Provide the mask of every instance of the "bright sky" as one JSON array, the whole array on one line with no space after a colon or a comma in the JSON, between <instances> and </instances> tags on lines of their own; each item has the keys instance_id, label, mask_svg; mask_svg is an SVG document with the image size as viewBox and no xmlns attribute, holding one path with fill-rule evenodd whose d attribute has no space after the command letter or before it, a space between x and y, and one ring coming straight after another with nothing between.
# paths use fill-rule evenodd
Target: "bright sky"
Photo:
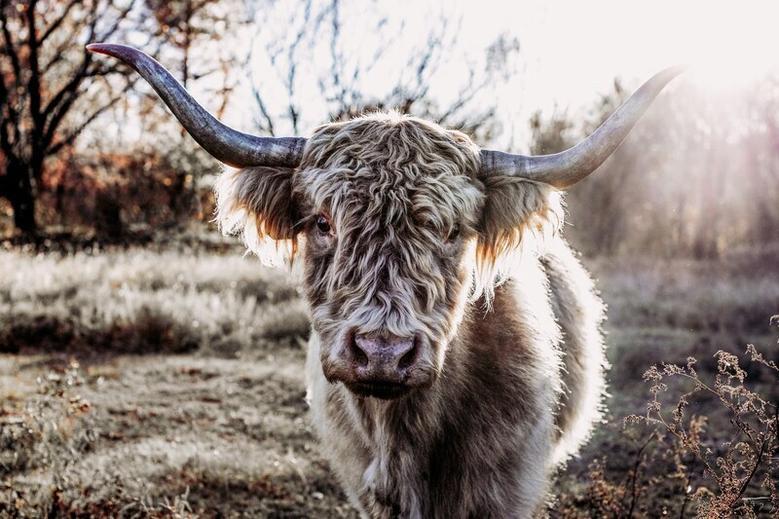
<instances>
[{"instance_id":1,"label":"bright sky","mask_svg":"<svg viewBox=\"0 0 779 519\"><path fill-rule=\"evenodd\" d=\"M779 34L779 2L742 0L738 2L682 0L629 1L623 0L591 0L586 2L526 0L522 2L478 2L464 4L465 29L474 34L505 31L514 33L519 37L528 67L527 74L528 94L545 102L554 99L564 103L593 99L593 94L608 87L614 75L630 78L646 78L659 69L677 63L701 64L710 68L719 67L724 80L733 73L742 74L748 69L767 69L778 64Z\"/></svg>"},{"instance_id":2,"label":"bright sky","mask_svg":"<svg viewBox=\"0 0 779 519\"><path fill-rule=\"evenodd\" d=\"M517 37L520 43L519 72L513 80L496 92L506 128L501 143L507 145L512 136L520 146L527 141L527 120L539 108L548 114L557 109L574 113L593 104L600 95L611 91L614 79L617 75L630 91L663 67L681 63L695 65L683 80L703 82L712 89L726 88L777 67L779 43L779 2L742 0L738 2L683 0L628 1L624 0L558 1L529 0L517 1L476 1L446 2L431 0L380 0L375 3L346 4L342 9L344 34L349 57L378 42L375 34L361 27L361 15L349 16L349 9L375 9L406 20L404 37L383 60L404 60L413 39L425 38L442 9L455 20L462 14L462 25L457 44L476 56L501 33ZM454 59L442 67L440 77L448 78L463 75L463 62ZM278 21L283 23L285 9L299 9L299 4L280 2L282 14ZM289 27L272 25L267 32L282 36ZM260 47L254 69L261 74L264 69ZM317 125L327 121L314 120L303 126ZM452 80L452 90L462 84ZM312 118L325 118L325 112ZM271 90L271 103L276 103Z\"/></svg>"},{"instance_id":3,"label":"bright sky","mask_svg":"<svg viewBox=\"0 0 779 519\"><path fill-rule=\"evenodd\" d=\"M462 16L462 26L456 41L462 52L481 57L484 49L502 33L518 37L520 45L518 74L495 92L505 133L494 145L521 149L528 142L528 118L539 108L548 115L557 110L574 114L593 105L600 95L610 92L615 77L620 77L629 91L662 68L679 63L689 63L694 67L678 81L695 81L713 92L737 86L779 67L779 1L625 0L554 1L534 0L510 1L377 0L369 3L356 0L344 3L342 11L345 50L350 58L379 45L378 35L369 28L363 10L376 10L406 23L402 39L394 44L373 74L377 92L391 73L391 64L405 61L414 44L424 41L443 10L453 21ZM278 16L259 31L259 35L273 42L294 37L289 24L289 12L300 12L300 3L294 0L279 0L273 3ZM248 131L252 127L250 111L245 109L246 103L255 106L247 87L238 91L227 115L227 122ZM452 95L461 85L466 68L462 59L452 59L441 67L437 92L446 96L447 80ZM255 49L253 64L255 77L261 79L269 74L267 54L260 43ZM283 110L286 94L277 80L275 93L271 82L264 90L269 106ZM326 111L307 110L303 133L326 121ZM313 78L297 91L302 100L319 94ZM208 98L195 89L194 95L208 104ZM328 54L329 47L318 51Z\"/></svg>"},{"instance_id":4,"label":"bright sky","mask_svg":"<svg viewBox=\"0 0 779 519\"><path fill-rule=\"evenodd\" d=\"M685 0L626 1L621 0L559 1L526 0L521 2L468 2L463 5L465 33L476 39L506 31L519 36L525 70L516 79L517 84L502 94L501 104L524 120L536 109L550 111L555 108L572 111L589 106L602 94L609 92L617 75L630 90L661 69L680 62L694 65L682 80L699 82L714 90L738 86L779 66L779 2L742 0L738 2Z\"/></svg>"}]
</instances>

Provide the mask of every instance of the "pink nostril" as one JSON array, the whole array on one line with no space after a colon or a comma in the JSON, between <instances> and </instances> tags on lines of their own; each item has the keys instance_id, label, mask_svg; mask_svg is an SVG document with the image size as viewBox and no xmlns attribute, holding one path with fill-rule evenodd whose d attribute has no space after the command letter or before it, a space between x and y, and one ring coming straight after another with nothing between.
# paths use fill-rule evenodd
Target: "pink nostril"
<instances>
[{"instance_id":1,"label":"pink nostril","mask_svg":"<svg viewBox=\"0 0 779 519\"><path fill-rule=\"evenodd\" d=\"M369 362L368 356L367 356L365 351L361 348L356 337L354 335L349 342L349 347L352 357L357 365L361 367L365 367L368 366Z\"/></svg>"},{"instance_id":2,"label":"pink nostril","mask_svg":"<svg viewBox=\"0 0 779 519\"><path fill-rule=\"evenodd\" d=\"M398 368L404 370L408 368L413 365L417 357L418 348L416 339L412 339L410 348L400 359L398 363Z\"/></svg>"}]
</instances>

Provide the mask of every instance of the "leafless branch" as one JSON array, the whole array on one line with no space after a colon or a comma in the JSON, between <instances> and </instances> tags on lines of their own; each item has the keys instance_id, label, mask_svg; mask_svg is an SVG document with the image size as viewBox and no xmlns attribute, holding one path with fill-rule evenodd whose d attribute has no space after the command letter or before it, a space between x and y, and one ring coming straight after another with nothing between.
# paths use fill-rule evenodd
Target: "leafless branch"
<instances>
[{"instance_id":1,"label":"leafless branch","mask_svg":"<svg viewBox=\"0 0 779 519\"><path fill-rule=\"evenodd\" d=\"M125 8L121 10L115 17L114 22L109 28L109 29L98 36L96 40L103 41L107 41L110 37L114 35L119 28L122 22L124 22L136 4L136 0L131 0ZM95 33L94 28L90 35L89 41L93 41ZM95 14L95 20L99 19L98 18L97 14Z\"/></svg>"},{"instance_id":2,"label":"leafless branch","mask_svg":"<svg viewBox=\"0 0 779 519\"><path fill-rule=\"evenodd\" d=\"M4 42L5 50L11 62L13 72L18 84L19 78L21 78L21 67L18 53L13 44L13 39L8 26L8 20L6 10L8 8L8 4L7 0L2 0L0 3L0 27L2 30Z\"/></svg>"},{"instance_id":3,"label":"leafless branch","mask_svg":"<svg viewBox=\"0 0 779 519\"><path fill-rule=\"evenodd\" d=\"M76 138L96 119L102 114L114 106L125 97L126 93L137 83L137 79L128 82L126 86L117 94L104 104L95 110L77 126L68 132L67 135L60 140L53 143L49 148L47 155L55 155L65 147L72 145Z\"/></svg>"},{"instance_id":4,"label":"leafless branch","mask_svg":"<svg viewBox=\"0 0 779 519\"><path fill-rule=\"evenodd\" d=\"M79 0L71 0L63 9L62 13L56 18L42 34L39 39L39 43L42 44L54 33L67 18L72 8L77 4Z\"/></svg>"}]
</instances>

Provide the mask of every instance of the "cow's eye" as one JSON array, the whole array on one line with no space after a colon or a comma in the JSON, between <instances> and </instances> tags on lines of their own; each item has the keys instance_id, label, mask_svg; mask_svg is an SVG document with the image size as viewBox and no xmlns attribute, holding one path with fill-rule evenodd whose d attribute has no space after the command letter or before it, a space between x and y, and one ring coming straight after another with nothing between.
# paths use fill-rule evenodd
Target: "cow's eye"
<instances>
[{"instance_id":1,"label":"cow's eye","mask_svg":"<svg viewBox=\"0 0 779 519\"><path fill-rule=\"evenodd\" d=\"M460 228L459 224L455 224L451 229L447 238L449 241L453 241L457 239L459 237L460 233Z\"/></svg>"},{"instance_id":2,"label":"cow's eye","mask_svg":"<svg viewBox=\"0 0 779 519\"><path fill-rule=\"evenodd\" d=\"M331 234L332 230L330 223L326 217L322 215L319 215L316 220L316 226L318 231L323 234Z\"/></svg>"}]
</instances>

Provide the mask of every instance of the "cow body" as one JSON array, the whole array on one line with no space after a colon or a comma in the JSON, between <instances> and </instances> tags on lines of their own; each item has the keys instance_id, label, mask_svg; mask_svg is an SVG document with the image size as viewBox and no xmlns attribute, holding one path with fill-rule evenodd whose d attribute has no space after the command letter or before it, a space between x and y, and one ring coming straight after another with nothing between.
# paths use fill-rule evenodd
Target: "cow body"
<instances>
[{"instance_id":1,"label":"cow body","mask_svg":"<svg viewBox=\"0 0 779 519\"><path fill-rule=\"evenodd\" d=\"M342 385L328 383L322 373L317 332L310 338L307 365L308 396L315 426L325 447L324 451L353 505L366 517L529 517L543 507L550 471L576 450L598 416L605 360L599 327L602 317L602 304L593 292L589 277L563 241L555 238L542 257L531 256L522 261L514 276L496 288L491 308L485 312L483 299L468 304L458 333L449 346L445 368L433 387L396 401L357 398Z\"/></svg>"},{"instance_id":2,"label":"cow body","mask_svg":"<svg viewBox=\"0 0 779 519\"><path fill-rule=\"evenodd\" d=\"M302 256L302 283L313 321L307 359L308 399L324 451L353 505L366 517L529 517L544 505L551 470L578 448L598 416L603 386L603 347L599 328L603 309L583 268L559 235L562 213L559 192L549 186L513 177L478 178L479 150L465 135L416 119L394 114L379 114L321 127L310 138L301 164L295 171L255 168L225 174L217 187L219 218L227 231L241 231L248 246L267 260L269 250Z\"/></svg>"},{"instance_id":3,"label":"cow body","mask_svg":"<svg viewBox=\"0 0 779 519\"><path fill-rule=\"evenodd\" d=\"M254 136L237 131L217 121L153 58L129 46L90 43L88 50L123 60L147 80L195 140L217 159L237 169L223 173L216 186L217 220L224 232L241 234L247 246L268 263L289 262L302 256L302 283L311 314L312 332L307 361L308 393L314 420L332 465L354 505L368 517L528 517L541 510L551 470L577 450L598 418L605 363L600 329L603 311L589 278L559 234L563 217L560 192L587 177L615 150L666 84L684 69L673 66L654 75L588 137L567 151L548 155L529 156L481 149L466 135L423 120L394 113L377 113L319 127L309 138Z\"/></svg>"}]
</instances>

